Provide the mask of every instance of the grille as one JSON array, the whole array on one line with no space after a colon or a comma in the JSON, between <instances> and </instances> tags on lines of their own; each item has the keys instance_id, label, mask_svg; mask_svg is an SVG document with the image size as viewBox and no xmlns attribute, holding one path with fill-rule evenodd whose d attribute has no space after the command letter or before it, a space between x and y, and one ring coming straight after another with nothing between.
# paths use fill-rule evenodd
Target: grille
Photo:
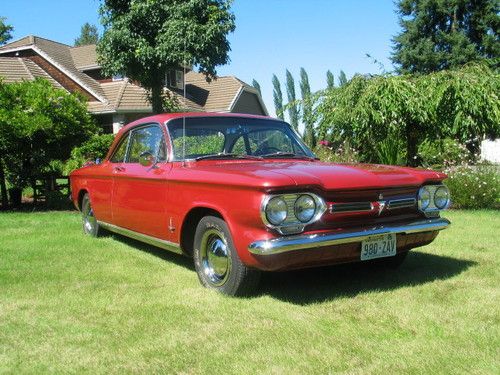
<instances>
[{"instance_id":1,"label":"grille","mask_svg":"<svg viewBox=\"0 0 500 375\"><path fill-rule=\"evenodd\" d=\"M414 198L407 198L403 199L399 199L391 200L388 203L388 209L408 208L413 207L416 205L416 199Z\"/></svg>"},{"instance_id":2,"label":"grille","mask_svg":"<svg viewBox=\"0 0 500 375\"><path fill-rule=\"evenodd\" d=\"M292 223L298 223L298 221L295 217L294 212L294 208L295 202L298 196L298 194L287 194L283 196L282 197L287 205L287 217L284 222L279 225L284 225Z\"/></svg>"},{"instance_id":3,"label":"grille","mask_svg":"<svg viewBox=\"0 0 500 375\"><path fill-rule=\"evenodd\" d=\"M374 208L370 202L352 202L350 203L333 203L330 207L330 213L334 213L361 212L370 211Z\"/></svg>"}]
</instances>

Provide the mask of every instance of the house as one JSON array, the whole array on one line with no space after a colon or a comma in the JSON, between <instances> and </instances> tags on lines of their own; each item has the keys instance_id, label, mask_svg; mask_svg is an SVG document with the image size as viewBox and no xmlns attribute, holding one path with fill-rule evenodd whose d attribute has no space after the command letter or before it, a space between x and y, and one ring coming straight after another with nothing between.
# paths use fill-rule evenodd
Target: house
<instances>
[{"instance_id":1,"label":"house","mask_svg":"<svg viewBox=\"0 0 500 375\"><path fill-rule=\"evenodd\" d=\"M0 76L6 83L24 80L33 80L38 77L47 79L56 87L65 89L69 92L78 92L88 99L88 109L107 133L115 133L126 123L148 115L152 112L151 106L147 99L146 90L136 83L125 77L110 77L103 75L102 70L97 61L96 45L74 47L36 36L27 36L0 47ZM177 100L182 110L214 112L229 112L268 115L267 110L258 91L253 87L233 76L226 76L207 82L204 75L187 68L184 80L184 69L180 68L167 73L165 86ZM185 82L186 97L183 96Z\"/></svg>"}]
</instances>

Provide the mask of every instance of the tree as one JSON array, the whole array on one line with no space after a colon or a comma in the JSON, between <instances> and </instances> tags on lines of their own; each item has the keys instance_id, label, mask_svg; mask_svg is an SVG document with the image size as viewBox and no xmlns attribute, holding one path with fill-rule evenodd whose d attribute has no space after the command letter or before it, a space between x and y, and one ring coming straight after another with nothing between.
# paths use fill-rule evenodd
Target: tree
<instances>
[{"instance_id":1,"label":"tree","mask_svg":"<svg viewBox=\"0 0 500 375\"><path fill-rule=\"evenodd\" d=\"M154 113L163 112L163 97L166 72L184 65L195 66L210 79L216 76L216 67L228 63L230 47L227 35L235 29L234 15L230 11L230 1L222 0L164 0L144 1L122 0L104 0L100 10L105 31L97 47L98 59L107 75L121 74L139 82L149 91Z\"/></svg>"},{"instance_id":2,"label":"tree","mask_svg":"<svg viewBox=\"0 0 500 375\"><path fill-rule=\"evenodd\" d=\"M343 87L327 92L318 108L321 118L321 126L325 134L338 135L353 142L367 160L375 160L384 146L395 146L398 140L403 140L403 151L407 165L416 166L419 162L417 152L420 144L425 140L435 140L449 137L471 145L469 149L474 152L483 136L494 138L500 136L500 101L498 95L500 91L500 74L483 65L470 65L458 70L446 71L426 75L366 76L357 75Z\"/></svg>"},{"instance_id":3,"label":"tree","mask_svg":"<svg viewBox=\"0 0 500 375\"><path fill-rule=\"evenodd\" d=\"M41 172L54 160L66 160L70 155L71 150L92 134L96 133L98 129L87 110L85 99L79 95L71 94L64 90L55 88L46 80L38 79L34 81L25 81L8 84L0 83L0 163L11 186L21 189L27 185L33 175Z\"/></svg>"},{"instance_id":4,"label":"tree","mask_svg":"<svg viewBox=\"0 0 500 375\"><path fill-rule=\"evenodd\" d=\"M278 78L274 73L272 78L273 90L273 99L275 108L276 116L281 119L284 120L283 99L280 82Z\"/></svg>"},{"instance_id":5,"label":"tree","mask_svg":"<svg viewBox=\"0 0 500 375\"><path fill-rule=\"evenodd\" d=\"M290 119L290 123L295 130L298 130L299 110L298 105L296 101L295 86L295 82L293 77L287 68L286 73L286 87L288 103L287 105L289 117Z\"/></svg>"},{"instance_id":6,"label":"tree","mask_svg":"<svg viewBox=\"0 0 500 375\"><path fill-rule=\"evenodd\" d=\"M12 38L12 36L11 32L13 31L13 27L11 25L5 24L6 17L0 17L0 45L5 44L6 42Z\"/></svg>"},{"instance_id":7,"label":"tree","mask_svg":"<svg viewBox=\"0 0 500 375\"><path fill-rule=\"evenodd\" d=\"M256 90L257 88L258 94L262 96L261 92L261 88L260 85L257 80L253 79L252 84L252 85Z\"/></svg>"},{"instance_id":8,"label":"tree","mask_svg":"<svg viewBox=\"0 0 500 375\"><path fill-rule=\"evenodd\" d=\"M347 77L344 71L342 69L339 74L338 81L339 79L339 86L344 86L348 81Z\"/></svg>"},{"instance_id":9,"label":"tree","mask_svg":"<svg viewBox=\"0 0 500 375\"><path fill-rule=\"evenodd\" d=\"M314 148L316 144L316 138L314 126L313 109L313 105L310 86L308 77L307 73L304 68L300 68L300 86L302 101L303 118L303 122L305 127L304 132L304 139L306 143L309 147Z\"/></svg>"},{"instance_id":10,"label":"tree","mask_svg":"<svg viewBox=\"0 0 500 375\"><path fill-rule=\"evenodd\" d=\"M333 73L329 70L328 70L326 74L327 80L327 89L329 90L334 88L335 86L335 81Z\"/></svg>"},{"instance_id":11,"label":"tree","mask_svg":"<svg viewBox=\"0 0 500 375\"><path fill-rule=\"evenodd\" d=\"M399 23L402 29L401 33L393 39L392 61L396 66L399 73L428 73L458 67L470 61L488 60L498 66L500 51L500 20L499 16L500 4L497 0L477 0L473 1L463 0L398 0L397 5L397 12L399 16Z\"/></svg>"},{"instance_id":12,"label":"tree","mask_svg":"<svg viewBox=\"0 0 500 375\"><path fill-rule=\"evenodd\" d=\"M74 40L74 46L82 46L86 45L97 44L99 40L99 38L98 31L96 26L88 23L85 23L81 28L80 36Z\"/></svg>"}]
</instances>

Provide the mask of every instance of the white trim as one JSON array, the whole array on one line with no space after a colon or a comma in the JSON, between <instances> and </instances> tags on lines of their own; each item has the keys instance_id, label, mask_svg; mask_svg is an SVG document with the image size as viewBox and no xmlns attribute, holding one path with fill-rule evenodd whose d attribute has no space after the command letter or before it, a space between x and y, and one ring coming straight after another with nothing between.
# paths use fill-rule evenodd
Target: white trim
<instances>
[{"instance_id":1,"label":"white trim","mask_svg":"<svg viewBox=\"0 0 500 375\"><path fill-rule=\"evenodd\" d=\"M77 83L97 99L101 102L108 102L105 98L97 93L80 80L80 79L63 67L38 47L34 44L31 45L12 48L4 49L0 49L0 55L6 53L14 52L32 49L34 51L54 66Z\"/></svg>"},{"instance_id":2,"label":"white trim","mask_svg":"<svg viewBox=\"0 0 500 375\"><path fill-rule=\"evenodd\" d=\"M240 98L243 91L253 94L256 96L261 108L266 116L270 116L265 105L257 89L244 86L241 86L237 94L233 99L233 100L230 105L228 112L232 112L236 104Z\"/></svg>"},{"instance_id":3,"label":"white trim","mask_svg":"<svg viewBox=\"0 0 500 375\"><path fill-rule=\"evenodd\" d=\"M233 110L236 103L239 99L243 91L243 86L240 86L240 87L237 93L233 99L229 106L228 112L231 112Z\"/></svg>"}]
</instances>

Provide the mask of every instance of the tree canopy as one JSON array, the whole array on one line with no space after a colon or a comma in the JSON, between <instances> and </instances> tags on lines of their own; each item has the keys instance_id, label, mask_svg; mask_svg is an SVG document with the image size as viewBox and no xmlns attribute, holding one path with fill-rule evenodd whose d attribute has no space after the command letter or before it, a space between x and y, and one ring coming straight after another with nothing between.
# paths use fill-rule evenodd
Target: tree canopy
<instances>
[{"instance_id":1,"label":"tree canopy","mask_svg":"<svg viewBox=\"0 0 500 375\"><path fill-rule=\"evenodd\" d=\"M99 40L99 38L98 31L96 26L89 23L85 23L81 28L80 36L74 40L74 46L81 46L93 44L97 44Z\"/></svg>"},{"instance_id":2,"label":"tree canopy","mask_svg":"<svg viewBox=\"0 0 500 375\"><path fill-rule=\"evenodd\" d=\"M393 50L392 59L400 73L428 73L458 67L468 62L474 61L487 60L498 66L500 53L500 20L499 16L500 4L497 0L399 0L396 5L402 32L393 39Z\"/></svg>"},{"instance_id":3,"label":"tree canopy","mask_svg":"<svg viewBox=\"0 0 500 375\"><path fill-rule=\"evenodd\" d=\"M297 102L296 102L295 81L292 75L288 69L286 71L286 89L288 102L287 106L290 123L295 130L298 130L299 118L299 107Z\"/></svg>"},{"instance_id":4,"label":"tree canopy","mask_svg":"<svg viewBox=\"0 0 500 375\"><path fill-rule=\"evenodd\" d=\"M284 120L283 100L283 96L280 82L278 78L274 73L272 77L273 91L273 100L275 108L276 116L281 119Z\"/></svg>"},{"instance_id":5,"label":"tree canopy","mask_svg":"<svg viewBox=\"0 0 500 375\"><path fill-rule=\"evenodd\" d=\"M6 18L4 17L0 17L0 45L1 45L5 43L12 38L12 36L11 32L13 31L13 27L12 26L5 23Z\"/></svg>"},{"instance_id":6,"label":"tree canopy","mask_svg":"<svg viewBox=\"0 0 500 375\"><path fill-rule=\"evenodd\" d=\"M104 0L100 10L105 30L97 49L99 62L108 75L120 74L140 82L150 93L153 111L158 113L163 111L162 95L167 71L184 65L195 66L210 79L216 75L216 67L228 63L230 47L227 35L235 29L234 15L230 10L231 1L221 0L158 0L144 1L122 0Z\"/></svg>"}]
</instances>

